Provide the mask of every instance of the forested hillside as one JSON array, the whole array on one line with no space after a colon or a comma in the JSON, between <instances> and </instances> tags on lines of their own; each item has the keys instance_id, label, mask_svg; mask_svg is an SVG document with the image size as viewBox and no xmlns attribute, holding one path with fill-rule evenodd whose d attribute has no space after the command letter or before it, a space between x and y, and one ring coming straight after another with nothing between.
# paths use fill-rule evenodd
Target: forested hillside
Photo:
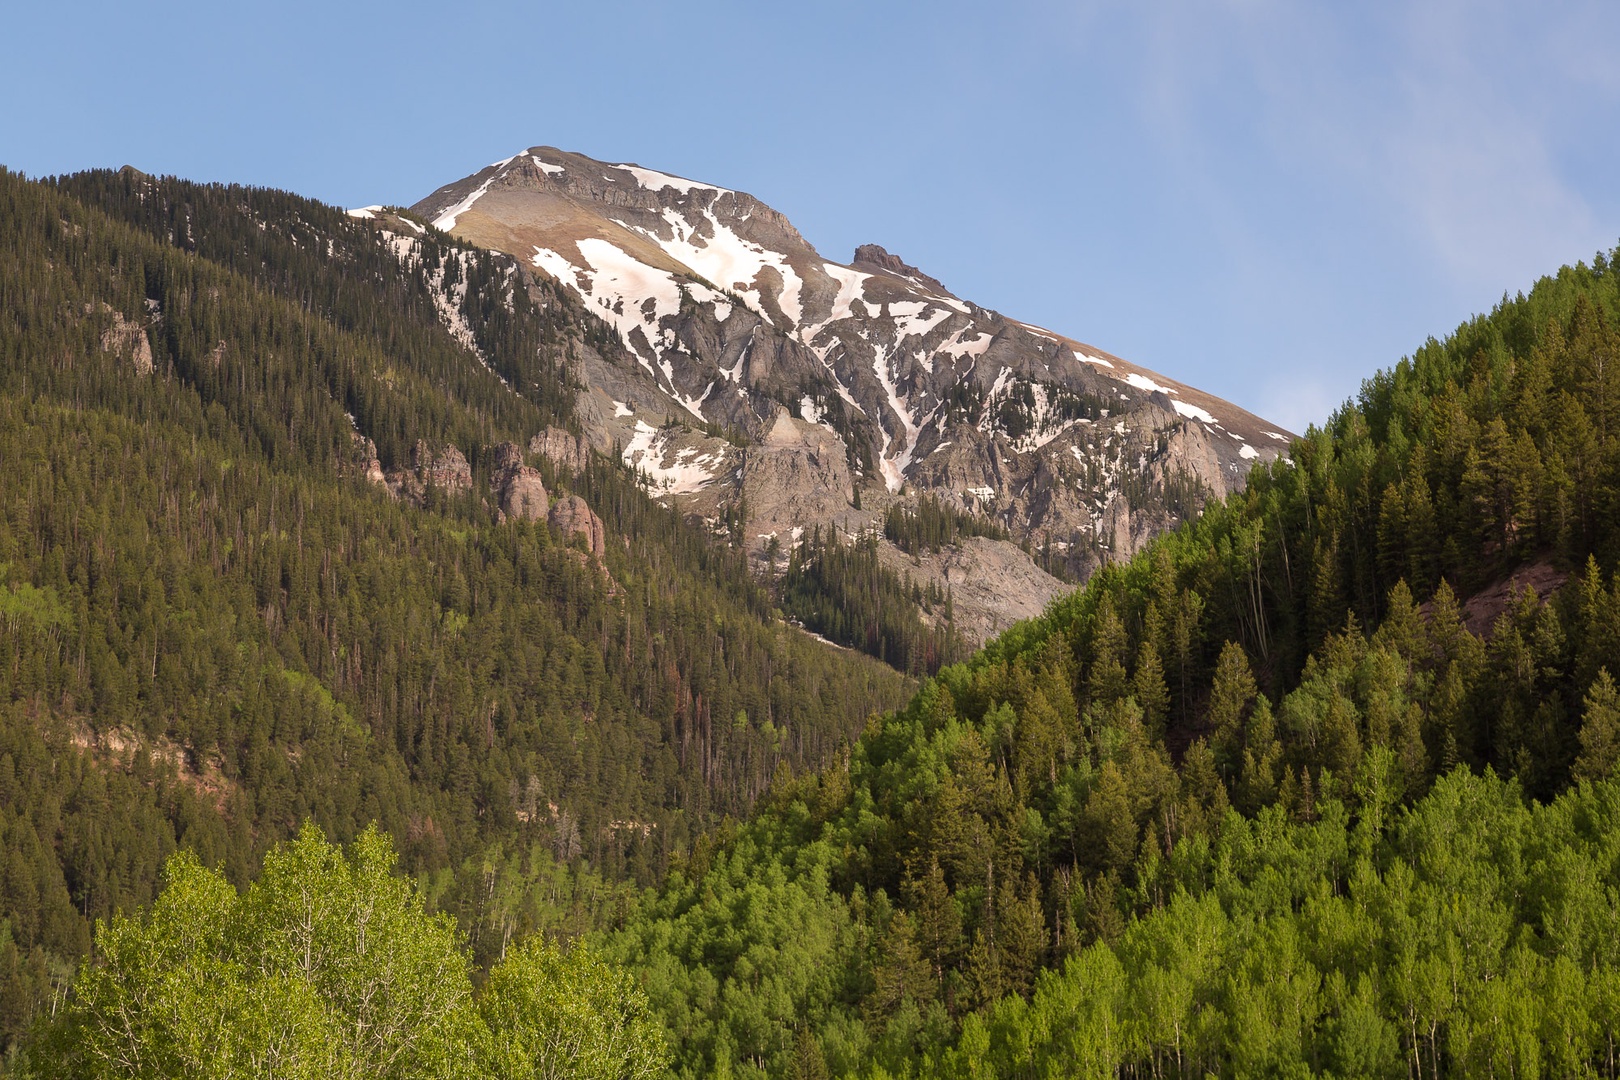
<instances>
[{"instance_id":1,"label":"forested hillside","mask_svg":"<svg viewBox=\"0 0 1620 1080\"><path fill-rule=\"evenodd\" d=\"M614 956L646 971L649 997L676 1037L679 1075L888 1076L1616 1075L1620 966L1614 931L1620 892L1620 703L1614 681L1620 646L1620 285L1608 256L1540 284L1378 376L1283 462L1256 468L1246 489L961 665L944 668L903 711L879 719L833 769L776 786L756 819L680 867L607 940ZM1542 589L1503 586L1515 572Z\"/></svg>"},{"instance_id":2,"label":"forested hillside","mask_svg":"<svg viewBox=\"0 0 1620 1080\"><path fill-rule=\"evenodd\" d=\"M399 975L402 1007L450 993L386 1064L396 1075L535 1075L498 1048L603 1033L536 986L608 987L604 1013L633 1023L639 1063L683 1077L1620 1076L1620 292L1612 254L1562 272L1398 364L1222 503L965 661L944 665L904 705L897 673L785 627L740 560L690 531L600 456L577 468L529 455L549 491L578 493L607 521L604 544L498 511L487 493L506 444L569 422L569 357L600 346L567 300L426 230L404 239L284 195L179 184L124 172L43 185L0 175L0 903L0 1012L14 1041L38 1020L18 1069L93 1060L104 1076L223 1075L272 1046L361 1072L385 1050L335 1035L373 1005L346 989L371 977L355 882L387 901L441 981ZM868 552L812 536L787 558L783 605L793 616L923 672L954 655L945 598L876 574ZM396 498L368 478L368 437L387 470L420 468L421 444L464 452L474 480ZM282 947L293 893L322 909L323 968ZM920 514L888 524L917 550L981 529L975 520ZM445 282L467 272L513 282L502 304L479 306ZM181 917L187 895L212 904L218 926ZM312 829L280 848L307 821L352 846L346 862ZM389 835L415 885L390 876Z\"/></svg>"},{"instance_id":3,"label":"forested hillside","mask_svg":"<svg viewBox=\"0 0 1620 1080\"><path fill-rule=\"evenodd\" d=\"M623 880L653 881L697 833L748 808L778 770L818 766L857 733L867 714L902 702L904 679L871 659L830 649L780 622L769 596L733 557L647 498L624 469L601 457L567 466L525 453L555 499L577 494L606 523L599 551L551 524L498 514L490 488L497 448L571 421L570 358L602 343L594 320L505 261L423 230L409 246L331 208L281 193L153 179L126 170L38 183L0 172L0 1043L10 1044L62 989L91 942L92 921L151 901L165 857L182 848L244 887L268 849L310 819L345 843L376 821L439 909L455 914L480 966L538 925L588 925ZM407 499L366 478L370 439L382 469L411 470L421 446L471 461L471 484L442 485L430 477ZM456 275L475 275L508 287L455 290Z\"/></svg>"}]
</instances>

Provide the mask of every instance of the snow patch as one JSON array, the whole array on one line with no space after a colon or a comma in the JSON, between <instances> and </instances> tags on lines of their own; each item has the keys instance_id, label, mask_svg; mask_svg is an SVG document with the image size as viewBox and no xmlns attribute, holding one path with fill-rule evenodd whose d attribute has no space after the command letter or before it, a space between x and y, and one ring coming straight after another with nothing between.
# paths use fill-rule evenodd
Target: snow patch
<instances>
[{"instance_id":1,"label":"snow patch","mask_svg":"<svg viewBox=\"0 0 1620 1080\"><path fill-rule=\"evenodd\" d=\"M982 356L994 340L993 335L985 332L978 332L971 340L965 341L961 340L961 335L964 331L959 330L950 342L940 348L938 352L959 361L966 358Z\"/></svg>"},{"instance_id":2,"label":"snow patch","mask_svg":"<svg viewBox=\"0 0 1620 1080\"><path fill-rule=\"evenodd\" d=\"M1085 363L1103 367L1113 370L1114 365L1109 361L1100 357L1088 355L1075 351L1073 354L1077 360Z\"/></svg>"},{"instance_id":3,"label":"snow patch","mask_svg":"<svg viewBox=\"0 0 1620 1080\"><path fill-rule=\"evenodd\" d=\"M1172 388L1158 384L1153 380L1137 372L1130 372L1125 375L1124 380L1127 384L1135 388L1151 392L1157 391L1169 394L1177 394L1176 390Z\"/></svg>"},{"instance_id":4,"label":"snow patch","mask_svg":"<svg viewBox=\"0 0 1620 1080\"><path fill-rule=\"evenodd\" d=\"M614 167L631 173L643 188L650 190L674 189L684 194L689 193L693 190L712 191L718 193L730 193L729 189L721 188L629 164L621 164Z\"/></svg>"},{"instance_id":5,"label":"snow patch","mask_svg":"<svg viewBox=\"0 0 1620 1080\"><path fill-rule=\"evenodd\" d=\"M821 270L839 286L826 319L812 326L801 327L800 339L808 344L820 330L831 323L850 318L852 314L851 305L863 296L864 284L872 275L836 264L822 263Z\"/></svg>"},{"instance_id":6,"label":"snow patch","mask_svg":"<svg viewBox=\"0 0 1620 1080\"><path fill-rule=\"evenodd\" d=\"M714 388L716 381L712 379L701 395L695 399L676 392L672 394L676 401L689 411L699 420L706 423L708 418L702 413L702 405ZM673 386L673 378L668 373L668 362L665 363L666 376L670 378Z\"/></svg>"},{"instance_id":7,"label":"snow patch","mask_svg":"<svg viewBox=\"0 0 1620 1080\"><path fill-rule=\"evenodd\" d=\"M905 471L911 463L920 426L899 394L888 365L886 353L878 349L872 368L885 393L889 406L900 420L904 433L904 444L897 453L890 454L895 441L886 431L884 444L880 457L880 468L889 491L898 492L903 485Z\"/></svg>"},{"instance_id":8,"label":"snow patch","mask_svg":"<svg viewBox=\"0 0 1620 1080\"><path fill-rule=\"evenodd\" d=\"M585 266L577 266L560 253L536 247L532 263L572 287L586 299L589 310L614 326L623 342L647 365L646 348L639 348L631 334L639 328L649 348L662 339L661 320L679 314L682 290L672 275L642 263L607 241L592 237L575 243ZM665 379L674 383L666 370Z\"/></svg>"},{"instance_id":9,"label":"snow patch","mask_svg":"<svg viewBox=\"0 0 1620 1080\"><path fill-rule=\"evenodd\" d=\"M620 220L616 223L653 241L673 258L689 267L700 276L743 297L750 308L770 322L770 317L763 309L757 279L766 267L774 268L782 281L776 307L796 326L802 318L802 281L783 255L742 238L706 208L701 212L713 231L710 236L699 236L696 226L674 209L665 208L662 215L673 236L667 240L652 230Z\"/></svg>"},{"instance_id":10,"label":"snow patch","mask_svg":"<svg viewBox=\"0 0 1620 1080\"><path fill-rule=\"evenodd\" d=\"M699 452L696 447L685 447L671 453L665 436L643 421L637 420L633 437L624 449L622 459L625 464L647 475L649 489L656 494L683 494L700 490L714 480L714 467L721 463L719 455Z\"/></svg>"},{"instance_id":11,"label":"snow patch","mask_svg":"<svg viewBox=\"0 0 1620 1080\"><path fill-rule=\"evenodd\" d=\"M535 166L544 173L550 175L560 174L564 172L566 167L549 163L544 161L536 155L530 155L530 159Z\"/></svg>"},{"instance_id":12,"label":"snow patch","mask_svg":"<svg viewBox=\"0 0 1620 1080\"><path fill-rule=\"evenodd\" d=\"M950 309L929 310L933 305L927 302L902 301L889 303L889 312L896 329L896 342L911 337L920 337L925 335L951 316Z\"/></svg>"},{"instance_id":13,"label":"snow patch","mask_svg":"<svg viewBox=\"0 0 1620 1080\"><path fill-rule=\"evenodd\" d=\"M372 206L350 209L346 212L349 217L359 219L374 219L384 208L380 205L372 205Z\"/></svg>"},{"instance_id":14,"label":"snow patch","mask_svg":"<svg viewBox=\"0 0 1620 1080\"><path fill-rule=\"evenodd\" d=\"M1172 404L1176 413L1184 417L1195 419L1207 424L1217 424L1216 420L1210 413L1203 409L1180 400L1173 400Z\"/></svg>"},{"instance_id":15,"label":"snow patch","mask_svg":"<svg viewBox=\"0 0 1620 1080\"><path fill-rule=\"evenodd\" d=\"M614 400L613 404L615 408L614 417L619 418L633 415L633 409L625 403Z\"/></svg>"},{"instance_id":16,"label":"snow patch","mask_svg":"<svg viewBox=\"0 0 1620 1080\"><path fill-rule=\"evenodd\" d=\"M1239 453L1242 458L1246 460L1251 460L1256 458L1260 455L1253 447L1246 443L1244 443L1240 446Z\"/></svg>"},{"instance_id":17,"label":"snow patch","mask_svg":"<svg viewBox=\"0 0 1620 1080\"><path fill-rule=\"evenodd\" d=\"M700 283L694 282L685 282L683 287L696 303L712 303L714 307L715 317L718 322L725 322L733 312L735 304L722 294Z\"/></svg>"}]
</instances>

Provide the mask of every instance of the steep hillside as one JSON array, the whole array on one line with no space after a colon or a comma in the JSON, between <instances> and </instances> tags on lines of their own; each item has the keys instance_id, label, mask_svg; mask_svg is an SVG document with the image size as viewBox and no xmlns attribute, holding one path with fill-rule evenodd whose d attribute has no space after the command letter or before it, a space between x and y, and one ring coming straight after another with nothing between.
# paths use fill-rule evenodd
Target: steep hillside
<instances>
[{"instance_id":1,"label":"steep hillside","mask_svg":"<svg viewBox=\"0 0 1620 1080\"><path fill-rule=\"evenodd\" d=\"M650 490L711 521L741 514L746 542L759 560L773 538L786 550L816 525L850 538L874 526L897 499L910 505L920 494L995 521L1066 576L1083 578L1108 559L1125 558L1204 503L1240 487L1252 461L1275 459L1291 435L1235 406L1089 345L981 308L874 244L861 247L848 265L826 260L776 211L748 194L539 146L446 186L411 208L426 221L482 247L504 252L572 289L617 335L626 352L582 365L579 417L592 440L645 472ZM951 588L969 640L981 641L1016 619L1035 615L1064 587L1004 540L915 558L908 563L920 577Z\"/></svg>"},{"instance_id":2,"label":"steep hillside","mask_svg":"<svg viewBox=\"0 0 1620 1080\"><path fill-rule=\"evenodd\" d=\"M754 820L673 871L664 887L603 940L637 970L676 1039L678 1075L936 1077L1615 1075L1620 1032L1620 956L1612 930L1620 887L1620 424L1620 251L1561 273L1368 381L1361 396L1292 448L1291 462L1257 466L1246 487L960 665L947 666L901 711L877 721L834 768L777 787Z\"/></svg>"},{"instance_id":3,"label":"steep hillside","mask_svg":"<svg viewBox=\"0 0 1620 1080\"><path fill-rule=\"evenodd\" d=\"M785 626L741 562L649 499L620 464L592 454L567 433L575 391L569 376L597 326L568 294L510 288L512 261L423 232L407 247L333 208L278 192L160 180L126 170L35 183L0 171L0 860L0 1042L16 1037L89 945L92 921L151 899L165 855L184 846L243 885L268 847L310 817L343 841L378 821L441 907L458 913L480 959L572 903L573 881L605 904L613 889L588 871L651 881L710 824L745 813L779 767L804 769L829 759L873 711L895 706L908 685L894 670ZM554 909L514 883L548 879ZM497 896L484 887L488 866L515 884Z\"/></svg>"}]
</instances>

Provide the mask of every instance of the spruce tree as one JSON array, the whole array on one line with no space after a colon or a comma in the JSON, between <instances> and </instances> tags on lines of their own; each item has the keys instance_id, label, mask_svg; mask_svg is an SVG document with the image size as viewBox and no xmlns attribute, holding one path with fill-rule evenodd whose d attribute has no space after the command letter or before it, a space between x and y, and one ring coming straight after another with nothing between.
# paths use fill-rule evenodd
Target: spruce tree
<instances>
[{"instance_id":1,"label":"spruce tree","mask_svg":"<svg viewBox=\"0 0 1620 1080\"><path fill-rule=\"evenodd\" d=\"M1571 770L1572 777L1577 781L1596 781L1612 777L1620 760L1620 693L1605 666L1600 669L1584 700L1584 715L1579 735L1580 751Z\"/></svg>"}]
</instances>

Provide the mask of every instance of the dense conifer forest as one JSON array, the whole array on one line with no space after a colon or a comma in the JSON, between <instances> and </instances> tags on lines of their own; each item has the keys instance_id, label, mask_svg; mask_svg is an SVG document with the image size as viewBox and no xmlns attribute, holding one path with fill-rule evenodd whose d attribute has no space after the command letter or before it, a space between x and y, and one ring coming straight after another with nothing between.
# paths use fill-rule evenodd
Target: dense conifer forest
<instances>
[{"instance_id":1,"label":"dense conifer forest","mask_svg":"<svg viewBox=\"0 0 1620 1080\"><path fill-rule=\"evenodd\" d=\"M540 1075L532 1048L572 1033L609 1075L780 1077L1620 1076L1620 288L1611 254L1562 271L1367 381L1361 393L1222 503L964 660L933 623L899 618L860 548L812 536L782 578L782 609L832 636L876 635L880 655L930 676L912 695L895 672L782 627L765 590L604 462L548 483L585 494L612 532L603 567L541 525L497 521L483 499L491 445L568 421L568 350L609 347L559 295L504 284L514 273L491 261L479 281L510 301L463 304L488 366L445 335L431 293L446 257L400 261L361 224L291 197L101 173L48 186L0 176L0 740L1 1007L15 1070L27 1075L78 1061L87 1076L226 1075L274 1047L406 1075ZM432 1017L421 1039L360 1044L337 1035L366 1014L369 953L347 926L385 896L412 958L456 973L428 1006L406 970L397 1000ZM348 412L392 465L421 438L461 445L480 473L471 493L396 503L355 474ZM291 894L332 897L326 969L299 965L276 921ZM892 524L919 547L974 526L935 514ZM153 368L138 374L110 314L148 326ZM286 985L298 1005L281 1028L263 1021L262 996ZM611 1030L556 1005L559 985L599 1004ZM222 913L207 932L178 917L188 895ZM172 923L186 946L157 948Z\"/></svg>"},{"instance_id":2,"label":"dense conifer forest","mask_svg":"<svg viewBox=\"0 0 1620 1080\"><path fill-rule=\"evenodd\" d=\"M494 258L425 232L406 261L366 223L282 193L154 180L126 170L42 183L0 174L0 1042L10 1046L63 992L98 920L152 901L165 858L184 849L243 888L271 847L310 820L344 843L378 823L437 909L454 915L481 966L521 935L615 903L616 882L655 881L697 833L747 810L778 770L818 766L857 733L867 714L902 702L902 676L866 657L829 649L779 621L770 596L744 572L741 558L700 538L606 459L570 473L534 458L552 493L579 493L606 522L607 547L598 564L544 522L498 521L487 496L492 447L570 421L570 356L608 344L578 305ZM365 481L361 435L372 438L384 467L407 466L416 440L459 447L474 466L470 491L428 491L420 509ZM459 313L488 363L448 334L434 297L456 272L474 277Z\"/></svg>"},{"instance_id":3,"label":"dense conifer forest","mask_svg":"<svg viewBox=\"0 0 1620 1080\"><path fill-rule=\"evenodd\" d=\"M1611 668L1620 663L1620 426L1620 291L1609 255L1549 279L1365 383L1363 393L1223 503L927 683L905 709L878 719L835 767L776 786L756 818L671 877L604 941L625 964L648 971L648 997L676 1035L677 1073L792 1076L1616 1075L1620 1008L1620 783L1620 705Z\"/></svg>"}]
</instances>

